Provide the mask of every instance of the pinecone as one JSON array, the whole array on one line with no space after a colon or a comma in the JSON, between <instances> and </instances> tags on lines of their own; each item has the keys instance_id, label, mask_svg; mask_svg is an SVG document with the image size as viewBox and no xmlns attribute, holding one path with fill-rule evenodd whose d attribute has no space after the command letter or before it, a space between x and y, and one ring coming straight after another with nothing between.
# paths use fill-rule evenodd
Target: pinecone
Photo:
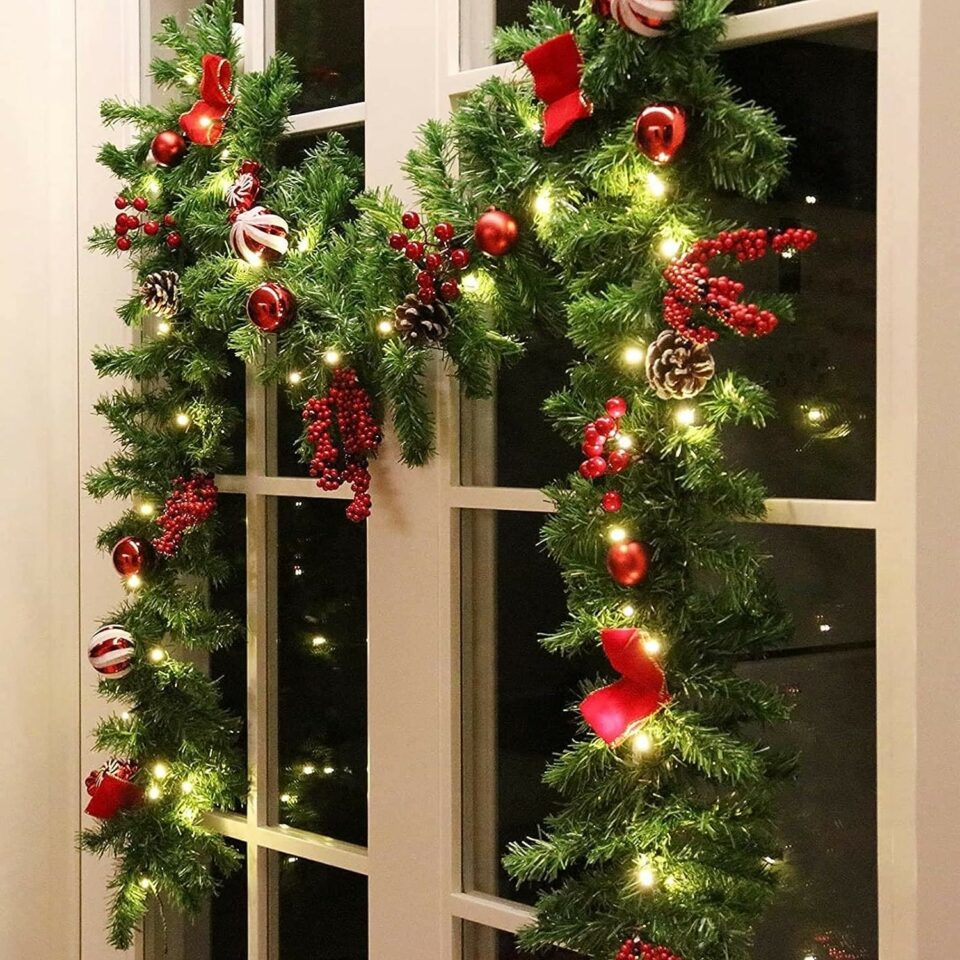
<instances>
[{"instance_id":1,"label":"pinecone","mask_svg":"<svg viewBox=\"0 0 960 960\"><path fill-rule=\"evenodd\" d=\"M401 305L396 308L394 325L402 340L409 345L429 347L438 345L448 337L451 323L450 315L444 304L438 300L427 304L414 294L409 294Z\"/></svg>"},{"instance_id":2,"label":"pinecone","mask_svg":"<svg viewBox=\"0 0 960 960\"><path fill-rule=\"evenodd\" d=\"M146 277L141 287L141 293L145 307L160 316L169 318L175 315L180 309L180 299L179 276L174 270L162 270L150 274Z\"/></svg>"},{"instance_id":3,"label":"pinecone","mask_svg":"<svg viewBox=\"0 0 960 960\"><path fill-rule=\"evenodd\" d=\"M691 342L672 329L663 330L648 349L646 359L646 375L651 386L660 399L689 399L701 392L715 373L715 363L707 344Z\"/></svg>"}]
</instances>

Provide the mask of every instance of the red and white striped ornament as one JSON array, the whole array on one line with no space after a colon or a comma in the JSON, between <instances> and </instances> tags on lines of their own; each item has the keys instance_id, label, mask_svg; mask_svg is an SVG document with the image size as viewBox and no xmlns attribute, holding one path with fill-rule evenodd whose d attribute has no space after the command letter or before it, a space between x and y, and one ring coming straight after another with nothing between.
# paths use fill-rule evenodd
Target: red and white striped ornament
<instances>
[{"instance_id":1,"label":"red and white striped ornament","mask_svg":"<svg viewBox=\"0 0 960 960\"><path fill-rule=\"evenodd\" d=\"M88 650L88 658L94 669L105 679L115 680L126 675L131 669L135 644L132 635L120 625L113 624L100 627L92 637Z\"/></svg>"},{"instance_id":2,"label":"red and white striped ornament","mask_svg":"<svg viewBox=\"0 0 960 960\"><path fill-rule=\"evenodd\" d=\"M234 210L246 211L252 208L258 197L261 189L261 181L259 175L262 166L258 161L245 160L240 166L236 179L228 189L226 196L228 206Z\"/></svg>"},{"instance_id":3,"label":"red and white striped ornament","mask_svg":"<svg viewBox=\"0 0 960 960\"><path fill-rule=\"evenodd\" d=\"M235 210L231 215L233 222L230 232L230 244L236 255L250 263L256 265L265 259L274 260L287 253L288 245L287 235L289 230L286 220L262 206L256 206L249 210Z\"/></svg>"},{"instance_id":4,"label":"red and white striped ornament","mask_svg":"<svg viewBox=\"0 0 960 960\"><path fill-rule=\"evenodd\" d=\"M622 27L641 36L652 37L660 37L666 30L669 23L676 16L678 0L609 0L609 14Z\"/></svg>"}]
</instances>

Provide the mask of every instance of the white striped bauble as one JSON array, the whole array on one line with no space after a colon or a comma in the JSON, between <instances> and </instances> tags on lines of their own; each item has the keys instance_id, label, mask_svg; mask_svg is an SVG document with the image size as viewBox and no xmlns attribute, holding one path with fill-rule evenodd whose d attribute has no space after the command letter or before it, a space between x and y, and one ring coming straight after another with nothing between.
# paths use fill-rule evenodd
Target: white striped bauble
<instances>
[{"instance_id":1,"label":"white striped bauble","mask_svg":"<svg viewBox=\"0 0 960 960\"><path fill-rule=\"evenodd\" d=\"M88 657L91 664L98 673L106 679L117 679L128 673L131 668L134 651L134 640L130 633L121 626L115 624L102 626L93 636L88 651Z\"/></svg>"},{"instance_id":2,"label":"white striped bauble","mask_svg":"<svg viewBox=\"0 0 960 960\"><path fill-rule=\"evenodd\" d=\"M247 211L235 210L231 216L232 222L229 238L232 249L240 257L255 266L265 260L274 260L286 253L288 248L288 225L284 219L263 206L255 206Z\"/></svg>"},{"instance_id":3,"label":"white striped bauble","mask_svg":"<svg viewBox=\"0 0 960 960\"><path fill-rule=\"evenodd\" d=\"M676 16L677 0L610 0L610 15L624 28L642 36L655 37L662 35L669 21Z\"/></svg>"}]
</instances>

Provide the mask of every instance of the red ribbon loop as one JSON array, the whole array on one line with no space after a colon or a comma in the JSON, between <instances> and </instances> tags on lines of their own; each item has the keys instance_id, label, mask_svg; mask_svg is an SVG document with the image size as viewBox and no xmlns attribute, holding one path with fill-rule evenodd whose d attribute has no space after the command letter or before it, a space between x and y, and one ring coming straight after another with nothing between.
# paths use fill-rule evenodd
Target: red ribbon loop
<instances>
[{"instance_id":1,"label":"red ribbon loop","mask_svg":"<svg viewBox=\"0 0 960 960\"><path fill-rule=\"evenodd\" d=\"M601 639L605 653L611 665L621 675L621 679L588 695L580 705L581 714L593 731L608 744L612 744L622 737L632 725L648 717L670 700L666 687L664 672L656 661L644 648L644 634L635 628L609 628L601 631Z\"/></svg>"},{"instance_id":2,"label":"red ribbon loop","mask_svg":"<svg viewBox=\"0 0 960 960\"><path fill-rule=\"evenodd\" d=\"M554 146L576 120L591 116L593 108L592 103L582 94L581 85L583 58L572 31L559 35L526 52L521 58L533 76L535 95L546 104L543 117L543 145Z\"/></svg>"},{"instance_id":3,"label":"red ribbon loop","mask_svg":"<svg viewBox=\"0 0 960 960\"><path fill-rule=\"evenodd\" d=\"M235 100L231 93L232 69L229 60L218 55L205 54L202 59L202 77L199 84L200 98L191 109L180 116L180 126L193 143L203 146L214 146L220 139L224 130L225 120L233 107Z\"/></svg>"}]
</instances>

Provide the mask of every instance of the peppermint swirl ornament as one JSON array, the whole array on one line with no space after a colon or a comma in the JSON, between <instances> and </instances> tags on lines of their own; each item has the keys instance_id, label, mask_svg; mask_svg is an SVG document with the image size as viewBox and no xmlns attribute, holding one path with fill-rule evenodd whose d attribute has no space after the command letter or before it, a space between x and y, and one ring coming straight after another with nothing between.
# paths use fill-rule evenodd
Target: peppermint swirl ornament
<instances>
[{"instance_id":1,"label":"peppermint swirl ornament","mask_svg":"<svg viewBox=\"0 0 960 960\"><path fill-rule=\"evenodd\" d=\"M110 680L118 679L126 675L131 669L135 644L132 635L120 625L110 624L102 627L96 631L91 640L88 650L89 662L101 677Z\"/></svg>"},{"instance_id":2,"label":"peppermint swirl ornament","mask_svg":"<svg viewBox=\"0 0 960 960\"><path fill-rule=\"evenodd\" d=\"M259 175L262 166L258 161L246 160L241 164L236 178L227 191L226 198L228 206L232 209L243 211L251 209L258 198L261 188L261 181Z\"/></svg>"},{"instance_id":3,"label":"peppermint swirl ornament","mask_svg":"<svg viewBox=\"0 0 960 960\"><path fill-rule=\"evenodd\" d=\"M676 16L677 0L609 0L609 14L621 27L641 36L652 37L662 36L671 20Z\"/></svg>"},{"instance_id":4,"label":"peppermint swirl ornament","mask_svg":"<svg viewBox=\"0 0 960 960\"><path fill-rule=\"evenodd\" d=\"M232 215L233 222L229 237L231 246L235 254L254 266L264 260L274 260L287 253L288 245L287 237L289 230L287 223L283 218L262 206L256 206L248 210L235 210Z\"/></svg>"}]
</instances>

